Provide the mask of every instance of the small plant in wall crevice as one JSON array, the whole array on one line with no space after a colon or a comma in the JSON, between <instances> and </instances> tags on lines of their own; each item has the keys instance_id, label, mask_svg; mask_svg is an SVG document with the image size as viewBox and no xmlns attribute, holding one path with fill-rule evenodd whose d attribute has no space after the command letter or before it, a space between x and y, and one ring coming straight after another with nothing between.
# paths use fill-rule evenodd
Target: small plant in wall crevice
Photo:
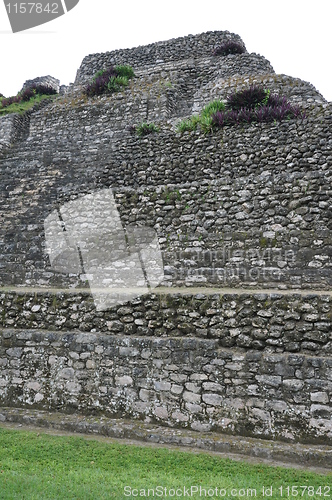
<instances>
[{"instance_id":1,"label":"small plant in wall crevice","mask_svg":"<svg viewBox=\"0 0 332 500\"><path fill-rule=\"evenodd\" d=\"M149 123L143 122L142 123L135 127L131 127L132 130L135 129L136 134L141 137L144 136L159 132L159 128L153 123Z\"/></svg>"},{"instance_id":2,"label":"small plant in wall crevice","mask_svg":"<svg viewBox=\"0 0 332 500\"><path fill-rule=\"evenodd\" d=\"M111 66L106 69L98 71L94 76L91 83L89 83L85 89L86 95L90 97L102 95L120 91L128 85L128 81L135 76L133 69L129 66L121 65L116 66Z\"/></svg>"},{"instance_id":3,"label":"small plant in wall crevice","mask_svg":"<svg viewBox=\"0 0 332 500\"><path fill-rule=\"evenodd\" d=\"M199 126L205 134L212 131L213 125L213 117L216 112L225 110L225 105L221 100L216 100L211 102L204 107L199 115L194 115L188 119L182 121L177 125L176 130L177 132L182 133L187 131L191 131L196 130Z\"/></svg>"}]
</instances>

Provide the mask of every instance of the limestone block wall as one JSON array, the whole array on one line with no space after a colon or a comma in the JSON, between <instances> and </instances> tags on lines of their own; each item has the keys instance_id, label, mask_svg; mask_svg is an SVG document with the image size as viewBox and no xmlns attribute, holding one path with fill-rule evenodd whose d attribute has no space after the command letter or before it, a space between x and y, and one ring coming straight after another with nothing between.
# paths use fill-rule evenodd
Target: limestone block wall
<instances>
[{"instance_id":1,"label":"limestone block wall","mask_svg":"<svg viewBox=\"0 0 332 500\"><path fill-rule=\"evenodd\" d=\"M30 130L30 124L31 116L35 114L37 111L42 109L51 103L47 100L43 100L27 111L21 114L17 113L13 113L6 115L0 116L0 155L3 156L8 149L15 143L24 141L28 138Z\"/></svg>"},{"instance_id":2,"label":"limestone block wall","mask_svg":"<svg viewBox=\"0 0 332 500\"><path fill-rule=\"evenodd\" d=\"M26 137L29 125L29 114L19 115L21 114L14 113L0 117L0 145L2 145L4 149L10 147L10 145L23 138Z\"/></svg>"},{"instance_id":3,"label":"limestone block wall","mask_svg":"<svg viewBox=\"0 0 332 500\"><path fill-rule=\"evenodd\" d=\"M10 145L12 141L13 131L16 115L7 115L9 116L1 117L0 122L0 144L4 147Z\"/></svg>"},{"instance_id":4,"label":"limestone block wall","mask_svg":"<svg viewBox=\"0 0 332 500\"><path fill-rule=\"evenodd\" d=\"M30 80L26 80L24 84L23 85L22 90L23 90L35 84L39 85L43 85L51 87L56 90L57 94L59 91L60 85L60 81L57 79L49 75L46 75L48 76L39 77Z\"/></svg>"},{"instance_id":5,"label":"limestone block wall","mask_svg":"<svg viewBox=\"0 0 332 500\"><path fill-rule=\"evenodd\" d=\"M99 414L158 422L170 426L314 443L331 443L331 318L331 214L331 106L309 83L275 73L269 62L255 53L213 58L212 49L224 40L233 39L243 44L239 36L226 32L212 32L141 47L88 56L79 69L75 84L52 103L23 117L12 116L0 119L0 139L7 147L1 152L0 299L0 405ZM150 293L106 310L97 310L88 289L87 276L78 272L60 272L53 269L46 251L44 220L68 202L105 189L112 189L121 225L135 224L153 229L158 237L164 268L164 281ZM257 81L305 107L306 119L228 127L206 136L200 132L177 134L174 125L215 98L226 98L230 90L243 88ZM131 64L136 76L124 91L114 95L88 99L81 90L98 70L111 64ZM127 128L144 120L157 123L161 131L144 139L131 134Z\"/></svg>"},{"instance_id":6,"label":"limestone block wall","mask_svg":"<svg viewBox=\"0 0 332 500\"><path fill-rule=\"evenodd\" d=\"M104 333L117 336L162 337L188 337L216 339L222 347L232 347L279 353L289 353L293 352L330 357L332 352L331 323L331 292L300 292L276 290L257 291L251 290L243 291L205 288L187 289L161 288L154 289L155 293L144 295L126 304L116 306L103 311L97 311L94 305L93 299L88 289L60 291L52 290L2 290L0 297L0 324L2 328L24 330L38 329L48 331Z\"/></svg>"},{"instance_id":7,"label":"limestone block wall","mask_svg":"<svg viewBox=\"0 0 332 500\"><path fill-rule=\"evenodd\" d=\"M203 33L199 35L190 35L183 37L128 49L122 49L99 54L93 54L85 57L77 73L75 84L78 85L87 82L99 70L111 65L124 64L128 64L136 68L143 67L148 68L157 64L163 64L169 62L175 63L176 61L197 58L212 54L213 49L217 46L229 40L233 40L239 43L245 48L244 44L239 35L231 33L227 31L215 31Z\"/></svg>"},{"instance_id":8,"label":"limestone block wall","mask_svg":"<svg viewBox=\"0 0 332 500\"><path fill-rule=\"evenodd\" d=\"M194 98L194 110L199 110L208 102L218 99L222 99L226 100L229 95L235 91L242 91L250 85L257 85L270 90L271 92L284 96L292 103L296 105L300 105L303 109L312 108L312 104L322 104L326 103L325 98L317 91L313 85L305 81L285 75L277 75L270 71L262 74L259 72L252 73L247 69L245 76L239 75L226 77L220 75L206 84L196 91Z\"/></svg>"},{"instance_id":9,"label":"limestone block wall","mask_svg":"<svg viewBox=\"0 0 332 500\"><path fill-rule=\"evenodd\" d=\"M58 100L44 113L35 114L31 119L30 130L30 139L55 147L60 145L64 142L83 143L90 142L96 145L106 145L111 141L122 139L129 125L137 125L143 121L153 121L167 127L167 122L172 122L176 119L192 114L195 103L195 94L198 88L215 79L238 74L242 67L247 64L249 74L273 73L273 67L263 58L254 54L243 54L236 56L229 56L221 58L203 58L196 62L190 61L180 61L175 65L169 63L142 70L134 68L136 76L125 91L108 96L88 99L78 92L76 87L63 98ZM200 101L200 108L211 100L205 96ZM58 132L55 136L53 132L56 127Z\"/></svg>"},{"instance_id":10,"label":"limestone block wall","mask_svg":"<svg viewBox=\"0 0 332 500\"><path fill-rule=\"evenodd\" d=\"M331 295L214 294L156 295L141 297L130 304L97 315L87 295L9 293L0 295L2 307L6 307L6 322L9 328L2 330L0 338L0 401L2 405L86 413L101 412L108 416L140 419L202 431L213 430L241 435L331 444L332 351L330 331L331 311ZM78 316L86 323L76 329ZM50 317L54 318L51 323L45 331Z\"/></svg>"},{"instance_id":11,"label":"limestone block wall","mask_svg":"<svg viewBox=\"0 0 332 500\"><path fill-rule=\"evenodd\" d=\"M176 285L211 284L240 286L246 284L264 286L329 287L331 283L331 245L330 168L331 162L330 105L324 105L310 111L306 120L227 128L210 137L197 133L178 135L173 132L161 132L146 139L137 138L124 131L122 139L108 143L103 133L102 120L95 109L91 107L91 130L96 134L95 144L90 143L90 132L80 135L70 131L71 124L75 124L77 111L59 116L67 119L67 127L60 128L58 149L44 145L38 135L24 143L26 147L1 161L3 221L1 228L1 283L6 284L66 286L80 283L79 276L64 276L51 270L45 250L44 219L58 206L80 195L110 187L116 195L117 206L124 225L135 223L147 225L156 230L163 253L165 268L165 283ZM42 119L49 108L35 113ZM94 112L101 122L93 124Z\"/></svg>"}]
</instances>

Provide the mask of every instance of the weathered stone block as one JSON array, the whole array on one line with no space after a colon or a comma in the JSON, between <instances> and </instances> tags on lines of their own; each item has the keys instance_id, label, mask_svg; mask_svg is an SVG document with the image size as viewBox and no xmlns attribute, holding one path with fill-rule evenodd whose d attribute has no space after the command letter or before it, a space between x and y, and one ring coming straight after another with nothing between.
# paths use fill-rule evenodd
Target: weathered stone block
<instances>
[{"instance_id":1,"label":"weathered stone block","mask_svg":"<svg viewBox=\"0 0 332 500\"><path fill-rule=\"evenodd\" d=\"M133 381L132 377L128 376L122 376L120 377L115 377L115 384L118 386L129 386L133 385Z\"/></svg>"},{"instance_id":2,"label":"weathered stone block","mask_svg":"<svg viewBox=\"0 0 332 500\"><path fill-rule=\"evenodd\" d=\"M223 397L218 394L212 394L206 393L202 395L202 398L203 402L209 405L216 406L220 406L222 403Z\"/></svg>"}]
</instances>

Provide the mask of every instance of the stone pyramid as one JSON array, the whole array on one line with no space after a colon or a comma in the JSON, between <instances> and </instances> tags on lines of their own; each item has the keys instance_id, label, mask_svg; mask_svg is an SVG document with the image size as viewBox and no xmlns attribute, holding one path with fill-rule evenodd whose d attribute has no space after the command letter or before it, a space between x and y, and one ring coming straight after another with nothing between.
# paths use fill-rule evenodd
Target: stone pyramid
<instances>
[{"instance_id":1,"label":"stone pyramid","mask_svg":"<svg viewBox=\"0 0 332 500\"><path fill-rule=\"evenodd\" d=\"M43 107L23 115L8 115L0 118L1 205L0 266L1 291L0 404L5 407L101 414L203 431L312 443L331 442L332 383L331 298L331 104L309 83L290 76L275 74L270 62L259 54L213 55L213 48L231 39L245 47L239 35L220 31L188 36L145 46L86 56L78 70L76 82ZM95 305L79 250L74 261L66 254L60 268L55 269L46 250L45 221L53 213L60 215L56 223L70 241L72 253L86 245L62 225L61 208L104 190L110 190L117 208L117 228L144 227L153 230L163 263L163 277L147 292L98 311ZM199 130L180 134L176 126L215 99L227 100L230 94L253 85L259 85L301 107L307 117L269 123L252 123L224 127L207 135ZM131 65L136 75L122 92L89 98L83 91L97 71L116 64ZM95 212L82 208L74 213L88 237L96 218ZM155 124L159 132L140 138L132 130L143 122ZM145 267L149 270L154 257L146 253ZM96 260L109 248L104 241ZM124 275L128 276L135 271L129 265ZM98 214L106 214L101 203Z\"/></svg>"}]
</instances>

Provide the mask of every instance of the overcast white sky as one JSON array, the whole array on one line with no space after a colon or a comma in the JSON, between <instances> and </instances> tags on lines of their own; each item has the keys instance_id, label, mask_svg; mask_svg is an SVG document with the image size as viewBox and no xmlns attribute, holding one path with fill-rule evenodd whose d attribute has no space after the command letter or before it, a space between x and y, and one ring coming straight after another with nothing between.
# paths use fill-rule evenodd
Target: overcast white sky
<instances>
[{"instance_id":1,"label":"overcast white sky","mask_svg":"<svg viewBox=\"0 0 332 500\"><path fill-rule=\"evenodd\" d=\"M223 0L198 2L183 0L168 0L161 2L146 0L80 0L79 4L65 15L51 22L24 32L12 34L4 3L0 3L0 27L1 61L0 92L6 96L15 95L22 87L25 80L49 74L59 79L62 85L73 82L82 60L88 54L141 45L186 35L218 30L226 30L239 34L246 45L248 51L261 54L269 60L277 73L287 74L311 82L327 100L332 101L331 36L332 0L317 0L311 3L300 0L278 0L274 2L267 0Z\"/></svg>"}]
</instances>

